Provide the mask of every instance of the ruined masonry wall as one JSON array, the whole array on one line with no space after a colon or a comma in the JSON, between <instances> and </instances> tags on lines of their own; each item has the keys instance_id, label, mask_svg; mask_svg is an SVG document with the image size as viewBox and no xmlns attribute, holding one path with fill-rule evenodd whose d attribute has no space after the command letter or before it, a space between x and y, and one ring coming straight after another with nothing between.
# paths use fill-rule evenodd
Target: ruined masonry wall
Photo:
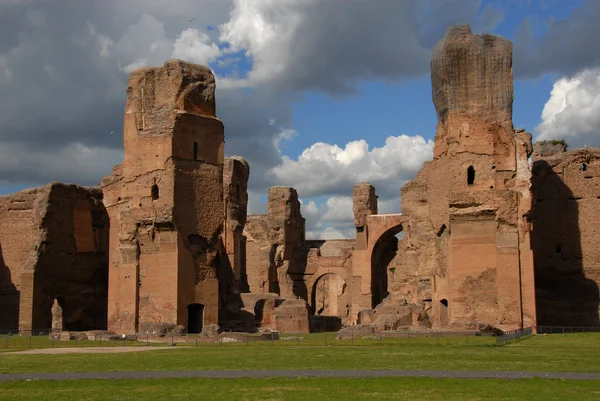
<instances>
[{"instance_id":1,"label":"ruined masonry wall","mask_svg":"<svg viewBox=\"0 0 600 401\"><path fill-rule=\"evenodd\" d=\"M574 326L600 326L599 316L600 252L597 241L600 235L600 217L598 210L600 203L600 149L596 148L577 149L566 153L566 147L561 144L536 143L533 160L532 190L534 198L532 213L532 246L535 258L536 299L539 325Z\"/></svg>"},{"instance_id":2,"label":"ruined masonry wall","mask_svg":"<svg viewBox=\"0 0 600 401\"><path fill-rule=\"evenodd\" d=\"M166 323L183 325L189 330L199 330L206 324L218 323L219 295L218 270L224 257L221 236L225 215L223 199L223 124L215 117L214 76L208 68L178 60L168 60L163 67L142 69L133 71L128 82L124 121L124 159L102 183L106 205L111 221L108 325L110 330L133 334L142 323ZM190 304L195 312L188 314Z\"/></svg>"},{"instance_id":3,"label":"ruined masonry wall","mask_svg":"<svg viewBox=\"0 0 600 401\"><path fill-rule=\"evenodd\" d=\"M415 179L402 188L402 210L410 217L397 257L398 263L391 285L393 296L417 305L427 305L429 319L434 327L476 328L487 324L506 329L534 325L536 316L534 296L533 259L529 244L529 225L527 221L531 200L527 159L531 152L531 136L523 131L515 132L512 125L512 46L509 41L492 35L473 35L468 26L451 27L432 53L432 91L438 118L433 161L425 164Z\"/></svg>"},{"instance_id":4,"label":"ruined masonry wall","mask_svg":"<svg viewBox=\"0 0 600 401\"><path fill-rule=\"evenodd\" d=\"M2 249L0 268L0 295L6 302L0 321L7 329L35 330L48 329L52 326L52 306L56 301L63 310L63 328L73 330L101 329L106 327L108 235L108 217L103 205L101 192L97 189L57 183L53 183L44 187L25 191L6 197L0 197L0 210L2 225L0 229L0 245Z\"/></svg>"}]
</instances>

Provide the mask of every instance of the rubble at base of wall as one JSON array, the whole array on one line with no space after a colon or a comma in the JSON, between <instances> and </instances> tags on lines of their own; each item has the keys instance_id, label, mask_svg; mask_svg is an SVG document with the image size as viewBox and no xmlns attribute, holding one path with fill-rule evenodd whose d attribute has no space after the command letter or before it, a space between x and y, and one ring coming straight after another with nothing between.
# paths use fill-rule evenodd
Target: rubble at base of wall
<instances>
[{"instance_id":1,"label":"rubble at base of wall","mask_svg":"<svg viewBox=\"0 0 600 401\"><path fill-rule=\"evenodd\" d=\"M401 300L394 300L390 295L382 302L373 309L365 309L360 311L358 315L358 324L370 325L374 327L376 331L393 330L400 330L405 327L413 325L413 314L421 315L423 311L417 305ZM431 327L427 318L418 326L425 328Z\"/></svg>"},{"instance_id":2,"label":"rubble at base of wall","mask_svg":"<svg viewBox=\"0 0 600 401\"><path fill-rule=\"evenodd\" d=\"M168 336L179 336L185 334L185 327L181 325L177 325L168 323L145 322L140 324L139 335L149 335L161 337Z\"/></svg>"},{"instance_id":3,"label":"rubble at base of wall","mask_svg":"<svg viewBox=\"0 0 600 401\"><path fill-rule=\"evenodd\" d=\"M258 336L252 335L252 341L271 341L280 339L278 331L270 330L266 330L261 332ZM220 337L220 342L230 342L230 340L235 340L239 342L246 342L249 338L247 333L223 333Z\"/></svg>"},{"instance_id":4,"label":"rubble at base of wall","mask_svg":"<svg viewBox=\"0 0 600 401\"><path fill-rule=\"evenodd\" d=\"M342 328L337 334L335 338L338 340L346 340L356 338L363 336L368 335L375 333L375 329L373 326L364 324L358 324L358 325L346 327Z\"/></svg>"},{"instance_id":5,"label":"rubble at base of wall","mask_svg":"<svg viewBox=\"0 0 600 401\"><path fill-rule=\"evenodd\" d=\"M505 333L501 329L490 324L486 322L480 322L474 321L476 322L468 321L465 322L461 321L457 321L452 324L452 329L463 330L471 330L476 332L485 333L492 333L498 335Z\"/></svg>"},{"instance_id":6,"label":"rubble at base of wall","mask_svg":"<svg viewBox=\"0 0 600 401\"><path fill-rule=\"evenodd\" d=\"M93 331L80 332L72 331L63 331L59 333L53 333L49 334L49 338L51 339L63 341L81 341L85 340L96 341L138 341L138 335L134 334L123 335L115 333L111 331L99 330L95 330Z\"/></svg>"},{"instance_id":7,"label":"rubble at base of wall","mask_svg":"<svg viewBox=\"0 0 600 401\"><path fill-rule=\"evenodd\" d=\"M215 338L219 336L220 332L220 328L219 325L215 324L210 324L203 327L202 332L198 335L201 337Z\"/></svg>"}]
</instances>

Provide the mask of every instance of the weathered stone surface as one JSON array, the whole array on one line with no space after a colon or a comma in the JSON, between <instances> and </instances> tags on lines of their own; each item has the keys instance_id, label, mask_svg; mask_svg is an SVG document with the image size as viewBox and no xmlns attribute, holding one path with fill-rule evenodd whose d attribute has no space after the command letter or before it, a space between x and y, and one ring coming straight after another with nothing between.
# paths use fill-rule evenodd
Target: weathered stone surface
<instances>
[{"instance_id":1,"label":"weathered stone surface","mask_svg":"<svg viewBox=\"0 0 600 401\"><path fill-rule=\"evenodd\" d=\"M341 324L350 323L353 301L352 294L360 292L360 283L355 281L352 276L352 253L355 240L304 241L304 220L300 212L300 204L295 190L287 187L272 187L269 193L268 213L264 215L255 215L249 216L244 232L247 239L246 246L246 269L250 293L256 294L275 294L283 299L293 300L299 298L309 303L310 313L316 315L311 324L314 330L320 330L329 327L337 328ZM260 324L268 326L274 324L268 311L265 316L257 317ZM250 311L245 300L244 310ZM247 294L242 294L242 299L248 299Z\"/></svg>"},{"instance_id":2,"label":"weathered stone surface","mask_svg":"<svg viewBox=\"0 0 600 401\"><path fill-rule=\"evenodd\" d=\"M111 219L109 298L108 327L120 333L135 333L139 323L165 323L185 326L189 331L200 332L203 324L218 323L219 289L229 289L228 276L219 276L225 257L221 237L225 215L223 197L223 124L215 117L214 78L209 68L177 60L168 60L163 67L142 69L132 72L128 84L124 123L124 161L102 182L105 204ZM222 294L226 303L228 295Z\"/></svg>"},{"instance_id":3,"label":"weathered stone surface","mask_svg":"<svg viewBox=\"0 0 600 401\"><path fill-rule=\"evenodd\" d=\"M172 324L173 323L159 323L145 322L140 324L139 333L141 335L149 335L154 336L163 337L167 335L179 335L184 334L185 330L184 326Z\"/></svg>"},{"instance_id":4,"label":"weathered stone surface","mask_svg":"<svg viewBox=\"0 0 600 401\"><path fill-rule=\"evenodd\" d=\"M116 335L116 333L110 331L104 330L92 330L86 332L87 338L88 340L95 341L103 341L108 340Z\"/></svg>"},{"instance_id":5,"label":"weathered stone surface","mask_svg":"<svg viewBox=\"0 0 600 401\"><path fill-rule=\"evenodd\" d=\"M532 222L533 228L531 244L534 254L538 324L543 325L570 326L599 326L600 248L597 243L600 236L600 215L598 211L600 191L600 148L585 148L566 152L566 147L561 143L536 143L534 152L532 186L534 199L532 211Z\"/></svg>"},{"instance_id":6,"label":"weathered stone surface","mask_svg":"<svg viewBox=\"0 0 600 401\"><path fill-rule=\"evenodd\" d=\"M245 268L245 243L246 239L243 234L244 227L246 223L248 198L247 187L250 171L247 161L241 157L235 156L236 157L225 158L223 174L223 189L226 215L223 236L223 242L226 250L229 265L225 268L232 271L235 278L235 289L239 291L245 291L249 290L247 274Z\"/></svg>"},{"instance_id":7,"label":"weathered stone surface","mask_svg":"<svg viewBox=\"0 0 600 401\"><path fill-rule=\"evenodd\" d=\"M273 309L273 315L275 322L275 330L284 333L309 333L309 310L306 301L299 299L287 299Z\"/></svg>"},{"instance_id":8,"label":"weathered stone surface","mask_svg":"<svg viewBox=\"0 0 600 401\"><path fill-rule=\"evenodd\" d=\"M375 328L369 325L363 324L357 324L359 325L350 326L342 328L337 334L336 337L337 340L342 340L359 339L360 337L369 335L375 333Z\"/></svg>"},{"instance_id":9,"label":"weathered stone surface","mask_svg":"<svg viewBox=\"0 0 600 401\"><path fill-rule=\"evenodd\" d=\"M433 157L401 191L403 214L378 214L376 189L368 183L356 184L352 195L356 240L307 241L297 192L291 187L270 188L266 215L247 216L249 165L242 157L223 158L223 124L215 117L214 78L209 68L171 59L163 67L135 70L129 78L124 121L124 159L102 183L102 190L55 183L0 199L0 329L48 329L79 338L74 331L108 327L120 334L105 333L110 339L122 340L121 334L178 335L186 330L214 337L221 330L305 332L356 324L348 333L407 328L462 329L494 332L539 324L598 325L598 283L600 275L596 210L600 191L600 150L588 148L567 153L564 141L547 141L531 146L531 134L512 126L512 44L493 35L473 35L468 26L451 27L433 51L431 64L432 94L438 118ZM528 158L533 154L535 164L532 179Z\"/></svg>"},{"instance_id":10,"label":"weathered stone surface","mask_svg":"<svg viewBox=\"0 0 600 401\"><path fill-rule=\"evenodd\" d=\"M257 304L256 311L257 318L259 321L260 330L268 329L278 331L285 333L308 333L310 328L309 325L309 309L305 300L297 299L270 298L262 300Z\"/></svg>"},{"instance_id":11,"label":"weathered stone surface","mask_svg":"<svg viewBox=\"0 0 600 401\"><path fill-rule=\"evenodd\" d=\"M58 333L62 331L63 329L63 313L62 308L59 303L55 298L51 311L52 317L52 332L54 333Z\"/></svg>"},{"instance_id":12,"label":"weathered stone surface","mask_svg":"<svg viewBox=\"0 0 600 401\"><path fill-rule=\"evenodd\" d=\"M354 186L353 195L353 205L354 223L357 228L364 227L367 222L367 216L378 213L378 208L377 197L375 193L375 189L370 183L359 183Z\"/></svg>"},{"instance_id":13,"label":"weathered stone surface","mask_svg":"<svg viewBox=\"0 0 600 401\"><path fill-rule=\"evenodd\" d=\"M515 132L512 123L512 44L505 39L490 35L473 35L468 26L451 27L433 51L431 67L433 97L438 117L433 160L425 164L415 179L402 187L402 209L409 218L404 237L400 242L394 270L388 277L393 298L415 305L424 305L419 310L416 324L427 324L428 320L435 329L459 325L471 326L473 322L486 322L496 327L511 329L536 324L533 270L533 256L530 249L530 229L527 220L531 203L529 157L531 153L531 136L524 131Z\"/></svg>"},{"instance_id":14,"label":"weathered stone surface","mask_svg":"<svg viewBox=\"0 0 600 401\"><path fill-rule=\"evenodd\" d=\"M53 329L80 330L106 327L107 290L108 218L102 202L102 193L96 188L85 188L69 184L52 183L43 187L24 191L8 196L0 196L0 305L0 329L43 330Z\"/></svg>"},{"instance_id":15,"label":"weathered stone surface","mask_svg":"<svg viewBox=\"0 0 600 401\"><path fill-rule=\"evenodd\" d=\"M567 151L567 145L565 141L559 140L554 141L552 140L545 141L539 141L534 144L532 156L533 160L537 160L555 155L559 155Z\"/></svg>"},{"instance_id":16,"label":"weathered stone surface","mask_svg":"<svg viewBox=\"0 0 600 401\"><path fill-rule=\"evenodd\" d=\"M204 326L200 335L204 337L215 338L213 337L218 337L220 333L220 329L219 325L215 324L210 324L205 326Z\"/></svg>"},{"instance_id":17,"label":"weathered stone surface","mask_svg":"<svg viewBox=\"0 0 600 401\"><path fill-rule=\"evenodd\" d=\"M489 34L481 35L473 35L468 25L450 27L443 38L433 50L431 66L432 96L440 124L449 122L452 116L470 117L486 123L509 123L512 118L513 88L512 69L512 45L509 40Z\"/></svg>"},{"instance_id":18,"label":"weathered stone surface","mask_svg":"<svg viewBox=\"0 0 600 401\"><path fill-rule=\"evenodd\" d=\"M395 300L389 296L373 309L366 309L359 312L358 319L358 324L366 324L372 326L376 331L395 330L412 327L419 320L420 308L413 304L406 303L406 300ZM428 325L421 324L420 327L427 327Z\"/></svg>"},{"instance_id":19,"label":"weathered stone surface","mask_svg":"<svg viewBox=\"0 0 600 401\"><path fill-rule=\"evenodd\" d=\"M64 331L60 333L60 341L79 341L88 340L88 336L87 332L65 331Z\"/></svg>"},{"instance_id":20,"label":"weathered stone surface","mask_svg":"<svg viewBox=\"0 0 600 401\"><path fill-rule=\"evenodd\" d=\"M401 214L376 214L377 208L377 198L374 187L367 183L355 185L354 194L354 206L356 233L356 246L352 255L352 273L354 284L352 291L352 304L349 322L356 323L359 319L359 314L362 310L374 308L389 295L390 279L394 273L397 262L396 256L398 248L398 234L405 230L405 226L409 219Z\"/></svg>"},{"instance_id":21,"label":"weathered stone surface","mask_svg":"<svg viewBox=\"0 0 600 401\"><path fill-rule=\"evenodd\" d=\"M297 259L298 252L304 243L304 220L300 212L300 205L296 191L289 187L272 187L269 191L267 214L250 216L244 232L246 239L246 268L250 292L274 292L285 298L295 298L293 279L289 275L303 268L303 262Z\"/></svg>"}]
</instances>

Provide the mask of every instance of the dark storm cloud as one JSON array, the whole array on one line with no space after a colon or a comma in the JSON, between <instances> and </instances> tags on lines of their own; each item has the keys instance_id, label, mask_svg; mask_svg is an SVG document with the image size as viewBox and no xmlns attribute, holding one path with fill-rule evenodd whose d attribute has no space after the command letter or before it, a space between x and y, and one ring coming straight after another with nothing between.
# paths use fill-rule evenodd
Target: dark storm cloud
<instances>
[{"instance_id":1,"label":"dark storm cloud","mask_svg":"<svg viewBox=\"0 0 600 401\"><path fill-rule=\"evenodd\" d=\"M175 39L186 27L203 31L208 26L217 26L227 21L233 0L38 0L0 1L0 184L15 183L43 184L51 179L86 184L96 184L121 159L123 107L125 101L126 67L144 60L149 65L159 65L170 56ZM282 161L275 144L280 133L293 125L290 94L316 89L334 95L352 93L355 84L363 80L396 80L427 74L431 46L449 24L468 22L493 24L494 9L479 11L480 1L447 0L422 2L414 1L381 0L376 2L361 0L335 1L316 0L312 1L266 2L266 19L277 22L284 3L305 22L295 30L281 48L265 49L253 56L253 62L284 63L284 74L268 76L253 91L219 88L217 96L219 117L226 125L226 154L243 154L252 164L252 189L263 191L270 185L265 173ZM420 29L425 14L430 27L444 27L437 30L428 28ZM423 3L431 9L423 14ZM210 31L211 37L216 40L217 33ZM448 7L439 13L436 7Z\"/></svg>"},{"instance_id":2,"label":"dark storm cloud","mask_svg":"<svg viewBox=\"0 0 600 401\"><path fill-rule=\"evenodd\" d=\"M527 78L536 77L546 73L558 73L562 75L571 75L584 69L600 65L600 43L597 39L600 35L600 1L594 0L587 0L567 19L549 21L546 33L540 37L535 36L529 20L525 20L520 27L514 45L514 59L515 77L520 78Z\"/></svg>"}]
</instances>

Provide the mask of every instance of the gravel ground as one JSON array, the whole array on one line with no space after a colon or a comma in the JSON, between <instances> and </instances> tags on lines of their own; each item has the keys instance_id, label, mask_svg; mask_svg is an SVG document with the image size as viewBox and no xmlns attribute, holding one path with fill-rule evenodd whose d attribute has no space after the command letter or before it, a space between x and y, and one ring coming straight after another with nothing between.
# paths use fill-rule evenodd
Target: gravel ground
<instances>
[{"instance_id":1,"label":"gravel ground","mask_svg":"<svg viewBox=\"0 0 600 401\"><path fill-rule=\"evenodd\" d=\"M67 348L53 348L33 349L22 351L8 352L6 353L12 355L17 354L88 354L111 353L119 353L138 352L169 349L176 349L176 347L169 346L167 347L145 347L140 346L136 347L89 347Z\"/></svg>"}]
</instances>

